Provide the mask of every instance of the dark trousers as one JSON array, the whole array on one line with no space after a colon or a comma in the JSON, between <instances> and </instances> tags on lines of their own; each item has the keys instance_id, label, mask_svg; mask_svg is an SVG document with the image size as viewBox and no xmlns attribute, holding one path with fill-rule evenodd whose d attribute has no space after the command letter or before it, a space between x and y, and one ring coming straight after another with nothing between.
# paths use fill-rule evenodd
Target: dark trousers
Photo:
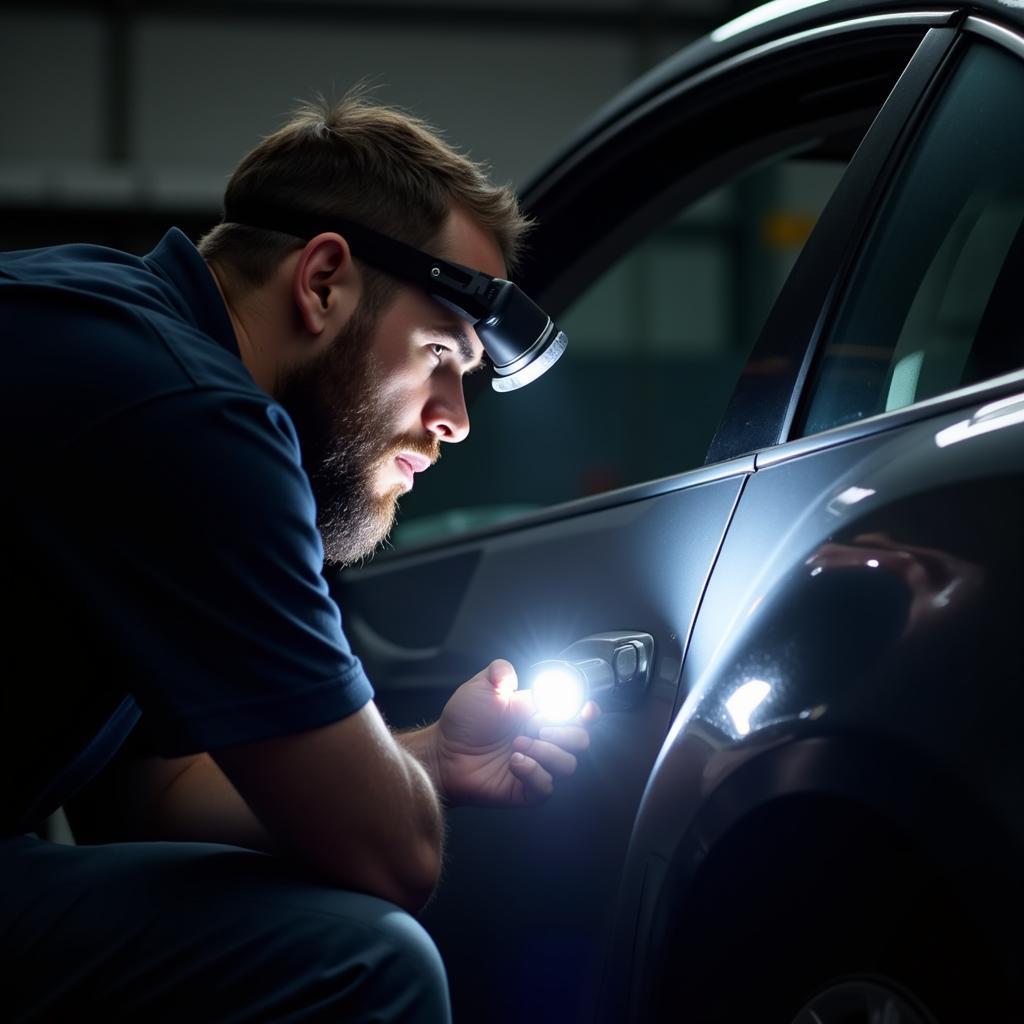
<instances>
[{"instance_id":1,"label":"dark trousers","mask_svg":"<svg viewBox=\"0 0 1024 1024\"><path fill-rule=\"evenodd\" d=\"M390 903L369 896L333 889L277 858L230 846L194 843L134 843L67 847L28 836L0 840L0 1019L7 1021L124 1021L234 1024L238 1022L401 1022L405 1024L449 1024L448 988L440 956L430 937L413 918Z\"/></svg>"}]
</instances>

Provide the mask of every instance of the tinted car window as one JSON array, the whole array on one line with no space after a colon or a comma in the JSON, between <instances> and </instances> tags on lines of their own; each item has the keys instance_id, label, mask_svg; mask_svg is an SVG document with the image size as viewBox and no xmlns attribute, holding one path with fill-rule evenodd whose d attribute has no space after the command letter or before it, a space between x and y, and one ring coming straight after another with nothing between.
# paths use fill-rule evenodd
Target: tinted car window
<instances>
[{"instance_id":1,"label":"tinted car window","mask_svg":"<svg viewBox=\"0 0 1024 1024\"><path fill-rule=\"evenodd\" d=\"M739 375L770 308L845 166L840 160L804 159L789 154L761 165L713 191L669 221L594 282L562 318L577 347L577 360L566 382L578 395L575 407L587 410L584 395L599 396L582 436L585 446L580 452L574 490L566 498L674 474L701 465Z\"/></svg>"},{"instance_id":2,"label":"tinted car window","mask_svg":"<svg viewBox=\"0 0 1024 1024\"><path fill-rule=\"evenodd\" d=\"M805 435L903 406L1024 366L1024 344L1015 292L1024 276L1024 126L1016 102L1024 83L1024 69L1018 59L988 43L977 43L966 54L889 192L824 351L802 430Z\"/></svg>"},{"instance_id":3,"label":"tinted car window","mask_svg":"<svg viewBox=\"0 0 1024 1024\"><path fill-rule=\"evenodd\" d=\"M522 391L495 398L485 392L472 407L473 430L487 436L491 474L474 475L473 490L454 497L455 509L417 518L412 500L408 517L395 528L395 543L412 543L490 523L552 504L684 471L701 464L737 378L770 307L843 170L846 160L822 158L818 139L803 153L786 152L729 181L673 216L601 274L558 320L572 340L560 367ZM524 422L534 436L551 436L552 446L524 448ZM504 469L529 462L529 475ZM515 432L500 427L505 420L521 424Z\"/></svg>"}]
</instances>

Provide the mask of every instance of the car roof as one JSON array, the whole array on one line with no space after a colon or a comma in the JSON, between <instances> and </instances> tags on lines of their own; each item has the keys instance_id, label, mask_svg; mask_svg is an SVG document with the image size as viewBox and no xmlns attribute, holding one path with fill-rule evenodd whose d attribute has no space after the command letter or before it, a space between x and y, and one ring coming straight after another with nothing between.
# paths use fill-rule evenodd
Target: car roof
<instances>
[{"instance_id":1,"label":"car roof","mask_svg":"<svg viewBox=\"0 0 1024 1024\"><path fill-rule=\"evenodd\" d=\"M637 79L589 118L570 138L524 185L522 190L525 206L530 206L530 193L544 182L566 158L609 125L680 81L704 68L761 45L805 31L840 22L886 14L911 14L925 12L986 16L1024 28L1024 0L974 0L969 4L899 0L773 0L743 14L687 46Z\"/></svg>"}]
</instances>

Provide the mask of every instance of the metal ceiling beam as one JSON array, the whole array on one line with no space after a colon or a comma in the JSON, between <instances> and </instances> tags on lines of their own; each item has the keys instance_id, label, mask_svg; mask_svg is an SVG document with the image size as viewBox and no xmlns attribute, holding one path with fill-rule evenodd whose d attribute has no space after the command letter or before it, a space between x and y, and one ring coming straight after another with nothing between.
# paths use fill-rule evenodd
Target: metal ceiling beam
<instances>
[{"instance_id":1,"label":"metal ceiling beam","mask_svg":"<svg viewBox=\"0 0 1024 1024\"><path fill-rule=\"evenodd\" d=\"M109 164L122 164L128 162L132 155L132 140L130 136L133 91L131 87L132 79L133 50L131 37L132 29L131 17L122 10L109 6L103 12L103 19L106 25L104 43L106 51L102 69L105 110L104 155Z\"/></svg>"}]
</instances>

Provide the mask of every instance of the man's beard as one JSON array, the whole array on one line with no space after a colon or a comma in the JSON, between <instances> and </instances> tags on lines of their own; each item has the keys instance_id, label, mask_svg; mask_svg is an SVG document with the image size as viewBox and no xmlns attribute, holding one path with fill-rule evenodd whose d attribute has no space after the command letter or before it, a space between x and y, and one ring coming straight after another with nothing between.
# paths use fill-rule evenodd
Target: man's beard
<instances>
[{"instance_id":1,"label":"man's beard","mask_svg":"<svg viewBox=\"0 0 1024 1024\"><path fill-rule=\"evenodd\" d=\"M396 519L398 498L404 489L399 483L382 495L372 493L377 469L403 451L415 452L436 461L440 453L437 438L393 436L396 410L385 398L383 384L371 352L371 341L377 318L361 306L328 348L311 363L290 372L277 389L277 397L293 421L299 437L303 466L309 478L317 508L317 526L323 542L325 562L345 566L367 557L388 537Z\"/></svg>"}]
</instances>

